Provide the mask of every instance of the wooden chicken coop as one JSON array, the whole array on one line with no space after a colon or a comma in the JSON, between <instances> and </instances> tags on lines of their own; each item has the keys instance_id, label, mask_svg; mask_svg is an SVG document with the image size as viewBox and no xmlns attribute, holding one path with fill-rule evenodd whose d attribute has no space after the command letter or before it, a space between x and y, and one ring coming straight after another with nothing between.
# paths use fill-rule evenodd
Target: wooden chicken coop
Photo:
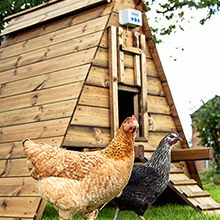
<instances>
[{"instance_id":1,"label":"wooden chicken coop","mask_svg":"<svg viewBox=\"0 0 220 220\"><path fill-rule=\"evenodd\" d=\"M158 55L145 14L146 9L142 1L124 0L54 0L47 3L9 17L10 23L1 34L6 36L0 49L0 186L0 219L27 219L40 218L45 205L36 188L36 181L30 177L21 144L22 139L29 138L36 142L45 142L53 146L60 146L71 150L86 151L107 146L122 121L128 116L134 114L140 122L140 128L135 142L136 150L136 157L143 160L150 157L163 137L173 130L177 130L183 139L182 143L177 143L172 152L172 165L170 177L169 188L196 210L220 213L220 205L213 200L208 192L203 191L197 171L195 167L194 160L211 158L211 149L189 149L171 94L161 62ZM142 26L128 28L119 24L119 11L128 8L136 9L142 13Z\"/></svg>"}]
</instances>

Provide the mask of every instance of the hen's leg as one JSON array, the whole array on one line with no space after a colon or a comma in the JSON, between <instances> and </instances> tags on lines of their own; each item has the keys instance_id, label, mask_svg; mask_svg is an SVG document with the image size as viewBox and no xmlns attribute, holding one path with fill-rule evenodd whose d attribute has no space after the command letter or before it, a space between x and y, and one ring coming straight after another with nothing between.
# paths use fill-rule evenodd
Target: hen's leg
<instances>
[{"instance_id":1,"label":"hen's leg","mask_svg":"<svg viewBox=\"0 0 220 220\"><path fill-rule=\"evenodd\" d=\"M141 220L145 220L145 218L143 216L139 215L139 217Z\"/></svg>"},{"instance_id":2,"label":"hen's leg","mask_svg":"<svg viewBox=\"0 0 220 220\"><path fill-rule=\"evenodd\" d=\"M94 220L98 215L98 209L95 210L90 212L84 213L82 217L87 220Z\"/></svg>"},{"instance_id":3,"label":"hen's leg","mask_svg":"<svg viewBox=\"0 0 220 220\"><path fill-rule=\"evenodd\" d=\"M113 220L117 220L117 218L120 210L117 206L116 210L115 215Z\"/></svg>"}]
</instances>

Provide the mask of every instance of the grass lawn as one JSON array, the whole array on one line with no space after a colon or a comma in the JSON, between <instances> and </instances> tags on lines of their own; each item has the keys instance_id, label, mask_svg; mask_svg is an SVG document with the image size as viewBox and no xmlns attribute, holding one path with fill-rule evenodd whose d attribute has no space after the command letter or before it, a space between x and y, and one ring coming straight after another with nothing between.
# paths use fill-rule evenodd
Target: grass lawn
<instances>
[{"instance_id":1,"label":"grass lawn","mask_svg":"<svg viewBox=\"0 0 220 220\"><path fill-rule=\"evenodd\" d=\"M219 220L220 216L212 215L204 215L206 214L196 212L193 208L187 205L181 205L169 204L169 205L157 207L153 207L149 210L146 211L144 217L148 220L204 220ZM115 212L115 207L110 206L106 206L99 214L97 218L95 219L100 220L113 220ZM211 195L211 196L215 201L220 203L220 185L204 185L204 190L208 191ZM49 204L47 204L42 217L42 220L57 220L59 219L57 211L52 208ZM119 213L118 220L139 220L138 216L133 212L129 211L123 211ZM75 220L82 220L84 219L80 216L77 216L71 219Z\"/></svg>"}]
</instances>

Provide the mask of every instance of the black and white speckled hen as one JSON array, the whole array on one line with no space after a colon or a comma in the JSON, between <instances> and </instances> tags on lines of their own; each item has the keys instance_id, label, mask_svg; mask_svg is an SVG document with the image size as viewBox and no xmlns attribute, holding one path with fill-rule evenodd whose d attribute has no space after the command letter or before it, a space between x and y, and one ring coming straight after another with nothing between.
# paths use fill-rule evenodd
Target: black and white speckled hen
<instances>
[{"instance_id":1,"label":"black and white speckled hen","mask_svg":"<svg viewBox=\"0 0 220 220\"><path fill-rule=\"evenodd\" d=\"M112 201L117 207L115 215L114 220L117 220L118 215L119 211L126 210L134 211L138 215L140 219L144 220L145 218L143 216L146 210L150 208L151 206L162 192L164 191L167 186L169 179L171 159L171 151L172 147L178 140L182 140L177 132L173 130L173 132L167 135L163 138L159 144L156 150L151 157L146 163L134 167L129 181L119 197L115 197Z\"/></svg>"}]
</instances>

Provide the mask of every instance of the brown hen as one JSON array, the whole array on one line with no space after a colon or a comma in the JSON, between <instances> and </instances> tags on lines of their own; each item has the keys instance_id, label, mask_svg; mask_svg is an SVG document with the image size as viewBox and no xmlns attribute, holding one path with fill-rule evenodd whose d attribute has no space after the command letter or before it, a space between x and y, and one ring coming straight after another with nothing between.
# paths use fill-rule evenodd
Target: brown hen
<instances>
[{"instance_id":1,"label":"brown hen","mask_svg":"<svg viewBox=\"0 0 220 220\"><path fill-rule=\"evenodd\" d=\"M132 170L134 158L134 150L133 145L138 127L138 123L134 116L127 118L122 124L116 135L107 147L103 150L90 152L79 152L66 150L61 148L51 147L50 145L43 143L36 144L32 141L28 139L24 140L23 143L24 150L27 156L27 165L32 177L38 180L38 188L41 195L46 200L55 208L59 211L60 219L69 219L74 216L81 215L84 219L91 220L96 218L98 214L98 208L107 203L115 197L119 195L128 182Z\"/></svg>"}]
</instances>

